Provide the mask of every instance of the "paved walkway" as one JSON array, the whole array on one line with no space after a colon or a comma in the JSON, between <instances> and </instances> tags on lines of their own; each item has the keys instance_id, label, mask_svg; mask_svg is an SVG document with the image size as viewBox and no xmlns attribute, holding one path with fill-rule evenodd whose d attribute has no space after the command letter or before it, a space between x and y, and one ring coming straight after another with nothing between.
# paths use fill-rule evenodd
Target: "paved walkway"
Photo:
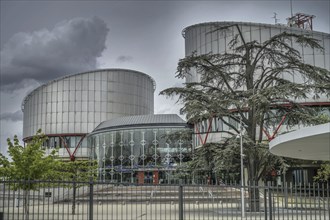
<instances>
[{"instance_id":1,"label":"paved walkway","mask_svg":"<svg viewBox=\"0 0 330 220\"><path fill-rule=\"evenodd\" d=\"M100 202L93 206L93 219L98 220L175 220L179 219L179 206L176 202L149 204L148 202L140 204L128 204L124 203L116 204L109 204ZM78 204L76 207L76 215L71 214L71 203L62 203L46 206L31 206L29 220L89 220L89 206L86 204ZM189 204L184 206L184 220L221 220L242 219L240 211L237 206L228 207L227 205L219 204L200 204ZM329 211L323 210L322 212L319 210L306 210L283 209L281 210L273 210L273 214L272 219L281 220L292 220L296 219L307 220L329 220ZM23 207L15 207L15 208L4 210L4 220L15 219L23 219ZM246 220L264 220L266 217L264 212L254 213L246 212ZM269 212L267 218L270 219Z\"/></svg>"}]
</instances>

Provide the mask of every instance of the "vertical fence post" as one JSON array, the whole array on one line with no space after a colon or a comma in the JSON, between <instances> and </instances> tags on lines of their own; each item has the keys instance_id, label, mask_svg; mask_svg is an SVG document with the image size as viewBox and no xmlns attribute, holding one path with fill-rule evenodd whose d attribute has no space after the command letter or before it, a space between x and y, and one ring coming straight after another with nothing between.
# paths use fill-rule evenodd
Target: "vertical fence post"
<instances>
[{"instance_id":1,"label":"vertical fence post","mask_svg":"<svg viewBox=\"0 0 330 220\"><path fill-rule=\"evenodd\" d=\"M183 208L183 187L181 184L179 187L179 220L183 220L184 219Z\"/></svg>"},{"instance_id":2,"label":"vertical fence post","mask_svg":"<svg viewBox=\"0 0 330 220\"><path fill-rule=\"evenodd\" d=\"M92 179L91 178L89 185L90 186L89 189L89 220L93 220L93 184L94 184Z\"/></svg>"},{"instance_id":3,"label":"vertical fence post","mask_svg":"<svg viewBox=\"0 0 330 220\"><path fill-rule=\"evenodd\" d=\"M272 197L271 192L271 187L269 183L268 184L268 190L269 204L269 219L272 220L272 198L271 195Z\"/></svg>"},{"instance_id":4,"label":"vertical fence post","mask_svg":"<svg viewBox=\"0 0 330 220\"><path fill-rule=\"evenodd\" d=\"M288 183L286 181L286 173L284 172L283 176L284 180L283 183L284 189L285 203L285 207L287 210L288 206Z\"/></svg>"},{"instance_id":5,"label":"vertical fence post","mask_svg":"<svg viewBox=\"0 0 330 220\"><path fill-rule=\"evenodd\" d=\"M267 207L267 191L265 186L264 191L264 208L265 212L264 210L265 214L265 220L269 219L268 218ZM265 185L266 187L266 184Z\"/></svg>"}]
</instances>

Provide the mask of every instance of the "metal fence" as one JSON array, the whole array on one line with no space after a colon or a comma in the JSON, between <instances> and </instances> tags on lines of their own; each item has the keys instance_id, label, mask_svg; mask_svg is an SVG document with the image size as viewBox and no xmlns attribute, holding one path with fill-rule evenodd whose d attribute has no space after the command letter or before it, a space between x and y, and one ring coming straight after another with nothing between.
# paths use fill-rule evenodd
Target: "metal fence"
<instances>
[{"instance_id":1,"label":"metal fence","mask_svg":"<svg viewBox=\"0 0 330 220\"><path fill-rule=\"evenodd\" d=\"M32 220L63 220L67 219L82 220L122 220L135 219L154 220L163 219L176 220L191 219L195 220L210 219L242 219L241 194L240 195L241 186L233 184L229 185L224 184L218 185L119 185L111 183L98 182L28 181L0 181L0 219L11 220L27 219ZM244 219L265 219L269 220L282 219L306 219L325 220L330 218L330 205L329 184L313 184L305 186L276 187L272 186L244 186Z\"/></svg>"}]
</instances>

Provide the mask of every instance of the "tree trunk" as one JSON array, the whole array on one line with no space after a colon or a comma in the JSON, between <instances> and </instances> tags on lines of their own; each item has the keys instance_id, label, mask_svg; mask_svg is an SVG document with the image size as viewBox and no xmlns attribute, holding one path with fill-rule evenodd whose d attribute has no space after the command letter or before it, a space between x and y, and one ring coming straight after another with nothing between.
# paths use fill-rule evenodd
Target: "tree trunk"
<instances>
[{"instance_id":1,"label":"tree trunk","mask_svg":"<svg viewBox=\"0 0 330 220\"><path fill-rule=\"evenodd\" d=\"M75 180L73 182L73 191L72 206L72 215L75 215L76 201L76 190L77 186Z\"/></svg>"},{"instance_id":2,"label":"tree trunk","mask_svg":"<svg viewBox=\"0 0 330 220\"><path fill-rule=\"evenodd\" d=\"M249 188L249 203L250 211L253 212L259 212L260 210L260 197L259 193L258 182L251 182Z\"/></svg>"},{"instance_id":3,"label":"tree trunk","mask_svg":"<svg viewBox=\"0 0 330 220\"><path fill-rule=\"evenodd\" d=\"M23 200L24 216L24 220L29 220L29 190L24 190L23 193Z\"/></svg>"},{"instance_id":4,"label":"tree trunk","mask_svg":"<svg viewBox=\"0 0 330 220\"><path fill-rule=\"evenodd\" d=\"M260 210L260 197L259 193L257 173L256 171L257 169L255 163L255 158L251 158L249 159L248 170L248 187L249 203L250 211L253 212L259 212Z\"/></svg>"}]
</instances>

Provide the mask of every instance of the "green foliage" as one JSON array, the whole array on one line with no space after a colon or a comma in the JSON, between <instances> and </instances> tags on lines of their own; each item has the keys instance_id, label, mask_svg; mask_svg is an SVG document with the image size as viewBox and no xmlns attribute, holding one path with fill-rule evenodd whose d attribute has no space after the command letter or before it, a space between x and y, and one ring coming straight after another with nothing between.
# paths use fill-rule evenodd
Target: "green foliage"
<instances>
[{"instance_id":1,"label":"green foliage","mask_svg":"<svg viewBox=\"0 0 330 220\"><path fill-rule=\"evenodd\" d=\"M292 47L293 44L317 50L323 50L318 41L309 36L284 32L274 36L263 42L252 41L246 42L237 24L230 27L220 28L213 30L220 32L227 28L237 28L239 34L229 43L227 52L222 54L205 54L199 55L193 54L179 61L177 69L177 78L185 78L193 71L197 71L201 76L199 82L186 83L184 87L177 87L164 90L160 94L168 96L178 95L179 102L183 103L182 113L186 114L189 122L194 123L214 117L221 119L230 129L225 132L232 143L235 136L240 133L240 129L234 125L242 122L244 137L244 162L248 170L248 179L256 183L273 167L278 166L285 170L285 160L268 153L268 143L264 142L265 138L262 128L273 129L286 114L286 125L290 126L298 124L318 124L324 122L325 118L319 115L319 111L315 108L303 105L299 100L303 100L311 96L317 100L320 94L330 96L330 74L328 70L304 63L298 50ZM205 146L205 149L197 150L198 158L194 158L193 166L209 169L212 165L221 169L237 162L237 147L231 148L230 140L217 144L212 144L216 149L206 149L211 145ZM293 76L303 79L302 84L292 80ZM212 154L217 155L212 160Z\"/></svg>"},{"instance_id":2,"label":"green foliage","mask_svg":"<svg viewBox=\"0 0 330 220\"><path fill-rule=\"evenodd\" d=\"M319 181L323 182L330 181L330 163L323 163L317 172L317 174L314 178L314 181Z\"/></svg>"},{"instance_id":3,"label":"green foliage","mask_svg":"<svg viewBox=\"0 0 330 220\"><path fill-rule=\"evenodd\" d=\"M11 180L27 181L28 180L48 180L53 177L54 172L53 168L57 166L58 162L55 155L55 151L51 152L51 154L45 157L45 152L42 146L43 142L47 139L41 132L39 129L37 133L30 142L27 143L25 147L20 145L17 136L15 136L12 142L8 137L7 141L8 145L8 152L13 162L9 162L7 158L2 155L0 160L1 164L0 171L0 175L5 178ZM32 189L36 186L33 184L22 184L24 183L15 185L16 188L27 189Z\"/></svg>"},{"instance_id":4,"label":"green foliage","mask_svg":"<svg viewBox=\"0 0 330 220\"><path fill-rule=\"evenodd\" d=\"M183 130L173 131L175 132L166 133L161 136L162 139L165 139L165 141L175 142L179 140L186 142L190 142L191 144L192 135L193 133L191 129L181 129Z\"/></svg>"},{"instance_id":5,"label":"green foliage","mask_svg":"<svg viewBox=\"0 0 330 220\"><path fill-rule=\"evenodd\" d=\"M93 171L97 169L97 162L95 161L81 160L77 160L73 161L66 161L68 162L63 161L62 160L54 170L54 178L59 179L57 180L72 181L83 182L87 182L91 180L95 180L95 176L93 175Z\"/></svg>"}]
</instances>

